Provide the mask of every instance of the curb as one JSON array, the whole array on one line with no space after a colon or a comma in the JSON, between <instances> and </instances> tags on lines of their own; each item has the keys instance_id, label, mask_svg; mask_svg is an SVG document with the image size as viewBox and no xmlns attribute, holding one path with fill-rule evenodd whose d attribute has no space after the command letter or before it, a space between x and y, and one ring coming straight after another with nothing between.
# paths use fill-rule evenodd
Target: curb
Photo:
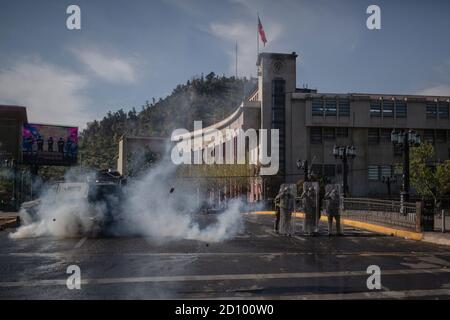
<instances>
[{"instance_id":1,"label":"curb","mask_svg":"<svg viewBox=\"0 0 450 320\"><path fill-rule=\"evenodd\" d=\"M342 224L350 226L383 234L414 240L419 241L423 240L424 241L431 242L424 239L424 234L420 232L416 232L399 229L377 225L365 222L358 221L349 219L341 219ZM276 211L254 211L253 214L264 215L274 215ZM300 212L293 212L293 216L299 218L304 218L304 213ZM328 221L326 216L321 216L320 220L324 222ZM450 246L450 239L448 242ZM432 243L437 243L436 241ZM443 244L442 242L438 244Z\"/></svg>"}]
</instances>

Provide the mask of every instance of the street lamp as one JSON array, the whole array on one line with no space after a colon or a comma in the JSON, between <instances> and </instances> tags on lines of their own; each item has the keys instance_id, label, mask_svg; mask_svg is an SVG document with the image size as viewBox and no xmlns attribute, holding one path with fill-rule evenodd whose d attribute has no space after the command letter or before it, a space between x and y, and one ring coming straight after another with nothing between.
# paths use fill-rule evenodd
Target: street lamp
<instances>
[{"instance_id":1,"label":"street lamp","mask_svg":"<svg viewBox=\"0 0 450 320\"><path fill-rule=\"evenodd\" d=\"M343 197L347 196L348 192L348 182L347 178L348 172L348 160L353 160L356 156L356 154L354 146L334 146L333 150L333 154L336 159L338 159L338 158L342 160L343 170Z\"/></svg>"},{"instance_id":2,"label":"street lamp","mask_svg":"<svg viewBox=\"0 0 450 320\"><path fill-rule=\"evenodd\" d=\"M409 155L410 147L414 146L418 146L421 142L420 136L416 132L412 130L402 130L397 132L394 128L391 134L391 140L394 145L402 148L403 154L403 163L402 186L401 199L399 200L403 203L409 201L410 179L409 168Z\"/></svg>"},{"instance_id":3,"label":"street lamp","mask_svg":"<svg viewBox=\"0 0 450 320\"><path fill-rule=\"evenodd\" d=\"M296 163L298 169L303 169L304 171L304 180L305 182L309 181L308 163L308 160L302 160L298 159Z\"/></svg>"}]
</instances>

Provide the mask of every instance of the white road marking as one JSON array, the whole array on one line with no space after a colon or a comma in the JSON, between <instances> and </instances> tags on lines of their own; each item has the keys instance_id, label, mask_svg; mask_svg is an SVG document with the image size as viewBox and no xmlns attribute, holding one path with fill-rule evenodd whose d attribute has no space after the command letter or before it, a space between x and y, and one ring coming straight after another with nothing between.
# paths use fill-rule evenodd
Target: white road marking
<instances>
[{"instance_id":1,"label":"white road marking","mask_svg":"<svg viewBox=\"0 0 450 320\"><path fill-rule=\"evenodd\" d=\"M208 297L208 299L215 300L243 300L247 299L256 300L350 300L373 299L401 299L426 297L435 296L450 296L450 289L431 289L429 290L415 290L393 291L373 291L353 293L323 294L314 294L292 295L264 296L246 296L248 297L240 296L220 297L212 298Z\"/></svg>"},{"instance_id":2,"label":"white road marking","mask_svg":"<svg viewBox=\"0 0 450 320\"><path fill-rule=\"evenodd\" d=\"M85 241L86 241L87 237L83 237L80 241L79 239L79 243L78 241L74 248L76 249L81 247Z\"/></svg>"},{"instance_id":3,"label":"white road marking","mask_svg":"<svg viewBox=\"0 0 450 320\"><path fill-rule=\"evenodd\" d=\"M264 256L268 255L285 256L308 256L312 255L316 256L325 255L329 256L334 254L329 252L194 252L190 253L168 252L121 252L103 253L81 252L75 252L71 251L69 252L22 252L0 253L0 257L5 256L30 257L63 257L69 255L100 257L105 255L122 256L152 256L159 257L172 256L176 257L181 256L191 257L210 256ZM438 255L445 256L450 256L450 252L397 252L337 252L333 255L343 256L358 256L362 257L377 256L408 257L412 257L416 258L422 256ZM291 238L297 239L297 235ZM430 265L434 267L436 265Z\"/></svg>"},{"instance_id":4,"label":"white road marking","mask_svg":"<svg viewBox=\"0 0 450 320\"><path fill-rule=\"evenodd\" d=\"M177 282L202 281L246 280L290 279L311 278L325 278L367 276L367 272L365 271L349 271L327 272L286 273L241 274L229 274L207 275L189 275L167 276L133 277L109 278L102 278L82 279L81 284L87 285L137 283ZM22 281L0 282L0 287L51 286L66 285L66 280L55 279L53 280L36 280ZM446 273L450 273L450 269L400 269L396 270L383 270L383 276L394 275L407 275L427 273L429 274Z\"/></svg>"}]
</instances>

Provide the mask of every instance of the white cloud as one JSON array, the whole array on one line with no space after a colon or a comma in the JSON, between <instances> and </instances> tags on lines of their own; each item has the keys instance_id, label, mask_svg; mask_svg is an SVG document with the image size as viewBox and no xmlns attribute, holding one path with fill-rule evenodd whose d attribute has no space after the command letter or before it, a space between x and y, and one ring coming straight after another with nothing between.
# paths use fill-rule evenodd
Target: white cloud
<instances>
[{"instance_id":1,"label":"white cloud","mask_svg":"<svg viewBox=\"0 0 450 320\"><path fill-rule=\"evenodd\" d=\"M420 95L439 96L450 96L450 85L436 85L438 86L431 87L420 91L419 93Z\"/></svg>"},{"instance_id":2,"label":"white cloud","mask_svg":"<svg viewBox=\"0 0 450 320\"><path fill-rule=\"evenodd\" d=\"M237 41L238 45L238 76L247 76L247 77L251 75L256 76L256 61L257 53L256 44L257 26L255 21L249 22L237 22L229 24L212 23L208 31L215 36L227 42L229 48L227 52L230 57L230 71L233 75L235 72L235 52L233 44ZM281 26L277 24L262 22L263 24L267 39L266 47L265 48L260 40L260 51L267 51L272 43L276 41L282 30Z\"/></svg>"},{"instance_id":3,"label":"white cloud","mask_svg":"<svg viewBox=\"0 0 450 320\"><path fill-rule=\"evenodd\" d=\"M98 77L106 81L114 83L134 83L136 80L136 73L134 64L131 60L105 53L95 49L89 48L91 49L73 49L71 50L80 62L84 64Z\"/></svg>"},{"instance_id":4,"label":"white cloud","mask_svg":"<svg viewBox=\"0 0 450 320\"><path fill-rule=\"evenodd\" d=\"M89 100L83 95L82 90L86 87L88 82L86 78L69 70L50 64L44 62L38 59L30 60L26 58L6 69L0 69L0 103L7 104L15 104L27 107L28 118L30 122L36 122L69 125L77 125L83 127L90 118L85 108L89 104Z\"/></svg>"}]
</instances>

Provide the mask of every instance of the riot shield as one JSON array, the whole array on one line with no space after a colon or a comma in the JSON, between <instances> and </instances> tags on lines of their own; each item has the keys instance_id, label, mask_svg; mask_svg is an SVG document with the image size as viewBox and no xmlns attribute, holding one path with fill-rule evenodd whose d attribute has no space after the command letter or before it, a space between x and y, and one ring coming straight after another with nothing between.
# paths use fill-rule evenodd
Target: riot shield
<instances>
[{"instance_id":1,"label":"riot shield","mask_svg":"<svg viewBox=\"0 0 450 320\"><path fill-rule=\"evenodd\" d=\"M303 227L303 232L309 235L318 232L318 225L320 217L319 204L319 182L303 182L303 192L301 196L301 208L305 215Z\"/></svg>"},{"instance_id":2,"label":"riot shield","mask_svg":"<svg viewBox=\"0 0 450 320\"><path fill-rule=\"evenodd\" d=\"M281 198L280 203L281 203L280 212L279 230L279 234L286 235L290 235L295 232L294 227L294 222L292 218L292 214L295 209L295 198L297 194L297 189L295 184L291 184L283 183L280 187L279 194Z\"/></svg>"}]
</instances>

